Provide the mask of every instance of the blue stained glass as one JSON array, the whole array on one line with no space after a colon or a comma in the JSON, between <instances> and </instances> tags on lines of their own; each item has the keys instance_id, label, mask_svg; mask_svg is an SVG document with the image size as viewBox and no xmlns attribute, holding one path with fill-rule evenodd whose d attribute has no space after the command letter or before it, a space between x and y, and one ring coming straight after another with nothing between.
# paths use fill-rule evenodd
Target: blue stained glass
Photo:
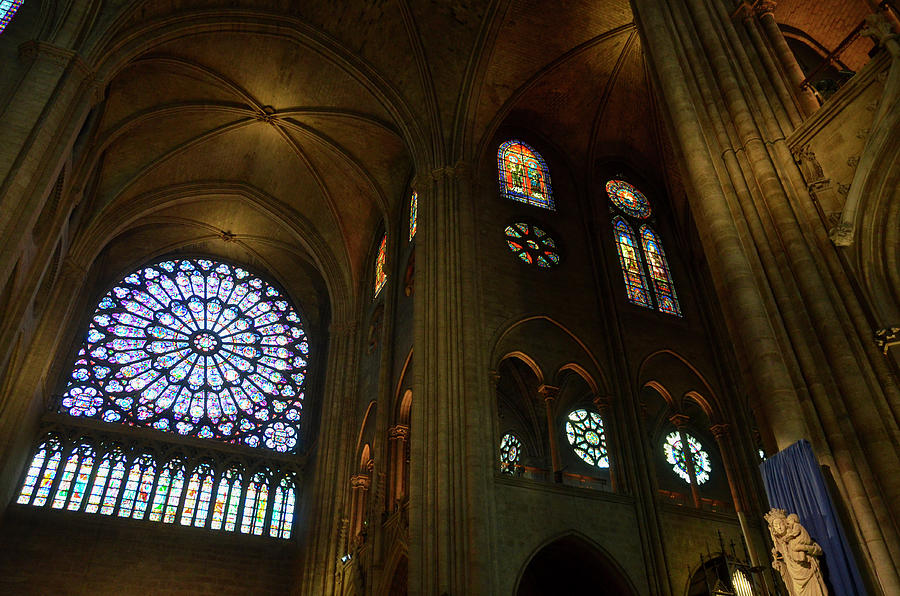
<instances>
[{"instance_id":1,"label":"blue stained glass","mask_svg":"<svg viewBox=\"0 0 900 596\"><path fill-rule=\"evenodd\" d=\"M606 191L611 201L620 209L627 214L633 217L644 219L650 216L651 212L649 201L639 190L627 182L620 180L609 180L606 185Z\"/></svg>"},{"instance_id":2,"label":"blue stained glass","mask_svg":"<svg viewBox=\"0 0 900 596\"><path fill-rule=\"evenodd\" d=\"M549 268L559 263L560 257L556 244L549 235L540 227L524 223L516 223L505 228L507 244L512 253L528 264L535 264L540 267Z\"/></svg>"},{"instance_id":3,"label":"blue stained glass","mask_svg":"<svg viewBox=\"0 0 900 596\"><path fill-rule=\"evenodd\" d=\"M649 226L643 225L640 229L640 235L652 282L654 287L657 300L657 309L662 312L681 317L681 312L664 251L657 235Z\"/></svg>"},{"instance_id":4,"label":"blue stained glass","mask_svg":"<svg viewBox=\"0 0 900 596\"><path fill-rule=\"evenodd\" d=\"M260 445L282 452L295 450L299 418L282 415L295 396L301 395L307 367L308 342L295 310L278 289L243 269L205 259L182 259L159 262L126 276L102 298L92 318L61 403L60 411L75 416L93 417L182 434L255 446Z\"/></svg>"},{"instance_id":5,"label":"blue stained glass","mask_svg":"<svg viewBox=\"0 0 900 596\"><path fill-rule=\"evenodd\" d=\"M651 307L651 302L640 254L635 241L633 233L629 225L622 218L616 217L613 223L620 264L625 282L627 296L630 301L641 306Z\"/></svg>"}]
</instances>

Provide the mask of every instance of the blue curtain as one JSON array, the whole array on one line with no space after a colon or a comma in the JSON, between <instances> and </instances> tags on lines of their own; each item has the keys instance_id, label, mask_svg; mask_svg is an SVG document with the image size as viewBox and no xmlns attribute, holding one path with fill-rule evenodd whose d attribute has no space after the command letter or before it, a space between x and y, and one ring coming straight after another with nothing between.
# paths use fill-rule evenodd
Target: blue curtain
<instances>
[{"instance_id":1,"label":"blue curtain","mask_svg":"<svg viewBox=\"0 0 900 596\"><path fill-rule=\"evenodd\" d=\"M801 523L824 551L826 579L833 594L840 596L864 596L866 592L848 542L825 484L820 467L808 442L801 440L763 462L760 466L770 506L797 514Z\"/></svg>"}]
</instances>

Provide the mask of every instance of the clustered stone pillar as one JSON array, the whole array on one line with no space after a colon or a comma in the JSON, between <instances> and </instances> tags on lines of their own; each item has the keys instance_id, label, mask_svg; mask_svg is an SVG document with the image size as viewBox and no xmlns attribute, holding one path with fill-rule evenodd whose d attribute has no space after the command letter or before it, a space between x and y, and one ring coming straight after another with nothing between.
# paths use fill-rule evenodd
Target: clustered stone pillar
<instances>
[{"instance_id":1,"label":"clustered stone pillar","mask_svg":"<svg viewBox=\"0 0 900 596\"><path fill-rule=\"evenodd\" d=\"M367 497L371 482L369 475L361 473L351 475L350 482L352 492L351 503L351 540L355 542L360 540L360 536L363 532L367 514L367 507L368 501Z\"/></svg>"},{"instance_id":2,"label":"clustered stone pillar","mask_svg":"<svg viewBox=\"0 0 900 596\"><path fill-rule=\"evenodd\" d=\"M819 108L819 103L808 86L802 86L805 76L776 21L774 13L777 3L771 0L762 0L755 5L755 9L771 46L774 50L796 96L804 116L809 116Z\"/></svg>"},{"instance_id":3,"label":"clustered stone pillar","mask_svg":"<svg viewBox=\"0 0 900 596\"><path fill-rule=\"evenodd\" d=\"M882 588L886 593L900 593L900 545L895 521L900 513L900 459L890 436L896 436L896 418L890 414L898 399L896 384L885 376L860 315L861 309L831 246L784 140L785 131L778 119L779 109L765 93L753 66L758 59L744 29L738 30L723 5L695 0L634 0L635 11L678 148L689 183L688 198L709 261L710 269L755 407L781 449L801 438L810 438L822 463L835 464L837 482Z\"/></svg>"},{"instance_id":4,"label":"clustered stone pillar","mask_svg":"<svg viewBox=\"0 0 900 596\"><path fill-rule=\"evenodd\" d=\"M557 438L554 411L554 404L559 392L559 387L543 384L536 389L542 397L544 401L550 451L551 456L552 468L554 482L562 482L562 469Z\"/></svg>"},{"instance_id":5,"label":"clustered stone pillar","mask_svg":"<svg viewBox=\"0 0 900 596\"><path fill-rule=\"evenodd\" d=\"M618 493L617 465L620 460L618 456L618 444L617 437L614 430L616 426L611 419L611 399L607 396L597 396L592 400L602 420L606 443L606 448L609 465L611 490Z\"/></svg>"},{"instance_id":6,"label":"clustered stone pillar","mask_svg":"<svg viewBox=\"0 0 900 596\"><path fill-rule=\"evenodd\" d=\"M711 425L710 430L715 438L722 461L729 486L735 511L739 521L744 538L747 544L751 562L755 567L761 564L755 547L756 543L751 532L746 513L746 501L743 488L738 478L735 460L735 454L731 439L731 432L730 425L723 423Z\"/></svg>"}]
</instances>

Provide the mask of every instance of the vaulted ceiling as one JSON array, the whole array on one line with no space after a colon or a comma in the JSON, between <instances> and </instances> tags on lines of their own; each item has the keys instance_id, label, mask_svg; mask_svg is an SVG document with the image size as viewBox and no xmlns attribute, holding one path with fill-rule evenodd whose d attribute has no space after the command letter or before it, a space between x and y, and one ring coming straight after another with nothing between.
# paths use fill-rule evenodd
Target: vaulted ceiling
<instances>
[{"instance_id":1,"label":"vaulted ceiling","mask_svg":"<svg viewBox=\"0 0 900 596\"><path fill-rule=\"evenodd\" d=\"M117 13L100 12L83 49L107 87L74 174L84 189L88 230L103 231L120 251L144 255L174 250L182 242L203 250L238 246L251 258L285 276L295 259L318 271L331 292L361 287L379 227L397 225L415 171L485 157L495 150L489 143L500 124L520 125L553 143L578 170L599 154L630 151L636 162L659 162L651 99L639 40L627 0L548 2L376 1L351 3L224 0L165 1L130 2Z\"/></svg>"}]
</instances>

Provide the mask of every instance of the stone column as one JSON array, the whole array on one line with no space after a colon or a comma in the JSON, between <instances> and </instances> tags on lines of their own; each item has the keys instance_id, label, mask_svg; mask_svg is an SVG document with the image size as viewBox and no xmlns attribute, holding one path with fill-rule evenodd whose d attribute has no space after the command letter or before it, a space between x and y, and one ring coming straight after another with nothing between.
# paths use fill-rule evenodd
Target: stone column
<instances>
[{"instance_id":1,"label":"stone column","mask_svg":"<svg viewBox=\"0 0 900 596\"><path fill-rule=\"evenodd\" d=\"M553 476L554 482L562 482L562 468L560 459L559 448L556 431L554 404L560 388L543 384L536 391L543 397L548 431L548 438L550 450Z\"/></svg>"},{"instance_id":2,"label":"stone column","mask_svg":"<svg viewBox=\"0 0 900 596\"><path fill-rule=\"evenodd\" d=\"M680 440L687 464L691 494L694 506L699 509L702 505L701 499L699 493L699 489L696 477L696 473L693 456L690 450L690 446L684 431L684 429L690 420L689 416L682 414L675 414L668 418L678 431Z\"/></svg>"},{"instance_id":3,"label":"stone column","mask_svg":"<svg viewBox=\"0 0 900 596\"><path fill-rule=\"evenodd\" d=\"M480 297L477 293L474 208L470 173L464 163L432 169L420 161L417 180L419 221L416 238L416 290L414 294L414 343L416 350L412 384L417 406L412 409L410 500L410 594L495 594L495 553L492 542L494 462L491 444L491 408L494 400L488 384L488 364L480 334Z\"/></svg>"},{"instance_id":4,"label":"stone column","mask_svg":"<svg viewBox=\"0 0 900 596\"><path fill-rule=\"evenodd\" d=\"M770 43L785 73L804 116L808 116L814 113L819 107L819 103L809 86L800 86L806 77L788 44L775 19L774 13L777 3L772 0L762 0L755 5L756 13Z\"/></svg>"},{"instance_id":5,"label":"stone column","mask_svg":"<svg viewBox=\"0 0 900 596\"><path fill-rule=\"evenodd\" d=\"M612 410L610 397L606 396L597 396L592 400L602 420L606 442L607 455L609 463L611 491L618 492L618 483L617 479L619 472L616 467L620 463L619 452L619 445L615 431L616 426L611 419Z\"/></svg>"},{"instance_id":6,"label":"stone column","mask_svg":"<svg viewBox=\"0 0 900 596\"><path fill-rule=\"evenodd\" d=\"M750 559L753 566L761 565L761 560L757 553L755 541L752 537L746 514L746 502L743 487L738 479L737 470L731 436L730 426L725 423L711 425L710 430L715 438L724 467L732 498L733 503L749 553Z\"/></svg>"},{"instance_id":7,"label":"stone column","mask_svg":"<svg viewBox=\"0 0 900 596\"><path fill-rule=\"evenodd\" d=\"M395 509L400 503L405 495L404 478L405 474L407 443L409 436L409 428L407 425L397 424L389 429L388 437L390 444L390 450L391 472L390 471L391 510Z\"/></svg>"},{"instance_id":8,"label":"stone column","mask_svg":"<svg viewBox=\"0 0 900 596\"><path fill-rule=\"evenodd\" d=\"M350 524L351 532L351 543L357 545L362 542L361 535L366 529L364 525L366 519L367 509L367 496L371 483L370 477L367 474L359 473L351 476L350 483L352 493L351 502L351 520Z\"/></svg>"}]
</instances>

